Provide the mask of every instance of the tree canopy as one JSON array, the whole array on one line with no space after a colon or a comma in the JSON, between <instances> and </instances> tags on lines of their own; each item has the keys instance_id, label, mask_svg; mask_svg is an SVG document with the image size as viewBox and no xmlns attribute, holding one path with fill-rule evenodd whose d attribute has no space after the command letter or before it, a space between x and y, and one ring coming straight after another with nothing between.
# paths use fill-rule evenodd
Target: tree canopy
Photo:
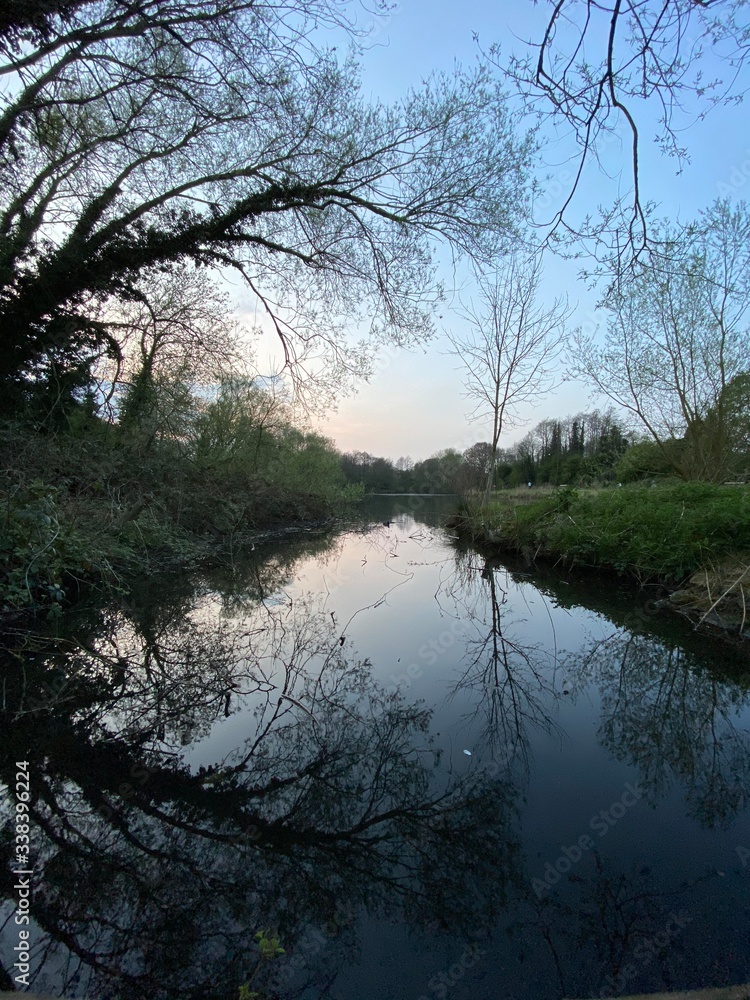
<instances>
[{"instance_id":1,"label":"tree canopy","mask_svg":"<svg viewBox=\"0 0 750 1000\"><path fill-rule=\"evenodd\" d=\"M605 342L601 346L594 337L579 336L571 357L572 370L588 380L601 393L634 416L677 473L686 478L722 479L735 466L742 435L738 428L730 385L738 391L750 365L750 211L744 201L735 206L719 200L693 224L682 226L664 224L655 229L663 251L649 255L610 288L603 301L609 315Z\"/></svg>"},{"instance_id":2,"label":"tree canopy","mask_svg":"<svg viewBox=\"0 0 750 1000\"><path fill-rule=\"evenodd\" d=\"M488 261L506 245L518 216L532 140L517 137L499 82L486 67L435 77L391 107L362 98L354 53L344 58L323 44L327 27L353 33L344 2L313 0L258 5L250 0L148 0L135 6L125 0L71 3L59 0L40 11L26 3L6 23L0 43L0 73L7 83L0 102L0 322L5 342L0 361L0 385L7 400L44 380L51 366L87 366L94 357L121 353L117 331L108 320L112 306L144 299L143 281L191 264L239 276L280 338L289 370L300 385L309 379L340 390L344 376L368 369L365 344L386 337L402 343L426 338L441 290L434 263L435 242L447 241L453 253Z\"/></svg>"}]
</instances>

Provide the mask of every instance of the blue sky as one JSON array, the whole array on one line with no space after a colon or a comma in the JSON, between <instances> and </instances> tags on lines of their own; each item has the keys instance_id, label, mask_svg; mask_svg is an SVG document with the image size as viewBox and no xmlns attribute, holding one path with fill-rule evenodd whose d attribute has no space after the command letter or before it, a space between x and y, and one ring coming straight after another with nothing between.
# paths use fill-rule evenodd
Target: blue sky
<instances>
[{"instance_id":1,"label":"blue sky","mask_svg":"<svg viewBox=\"0 0 750 1000\"><path fill-rule=\"evenodd\" d=\"M466 422L472 404L462 396L462 378L458 360L448 354L447 329L460 330L461 319L447 311L442 322L443 331L426 349L384 357L379 373L353 397L342 401L337 412L318 424L321 431L334 439L341 450L363 450L395 458L405 454L419 460L446 446L463 450L476 440L487 439L487 425ZM402 0L389 16L375 18L371 43L362 59L364 93L385 101L395 100L435 70L450 71L456 60L467 66L477 58L476 32L483 47L499 41L504 53L523 51L525 38L540 38L550 5L513 0L503 5L482 0L431 0ZM750 199L750 133L747 110L742 106L715 109L706 120L692 125L683 135L691 160L677 175L678 162L662 155L650 140L656 129L653 107L641 107L642 179L645 198L660 203L662 215L689 220L719 196ZM579 265L551 257L546 262L545 295L552 299L563 290L578 307L573 323L592 329L599 320L595 312L596 295L577 279ZM608 203L629 188L628 151L616 142L607 147L606 159L609 178L592 167L586 172L580 207L594 211L598 203ZM509 445L539 420L578 411L591 405L586 385L568 383L523 414L526 423L504 435L501 445ZM540 176L551 173L550 196L563 188L572 172L569 145L550 139L543 152L545 164L540 166Z\"/></svg>"}]
</instances>

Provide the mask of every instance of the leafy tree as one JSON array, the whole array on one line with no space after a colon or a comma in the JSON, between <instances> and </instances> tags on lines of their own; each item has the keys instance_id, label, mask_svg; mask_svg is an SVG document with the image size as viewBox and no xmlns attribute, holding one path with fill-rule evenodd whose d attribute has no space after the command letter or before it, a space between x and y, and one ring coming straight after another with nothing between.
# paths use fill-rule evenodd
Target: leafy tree
<instances>
[{"instance_id":1,"label":"leafy tree","mask_svg":"<svg viewBox=\"0 0 750 1000\"><path fill-rule=\"evenodd\" d=\"M745 202L733 208L725 201L717 201L695 225L681 227L663 226L659 232L663 249L637 264L633 272L612 285L603 301L610 314L604 345L599 345L594 337L577 336L571 361L574 373L591 381L598 391L635 416L676 473L684 478L723 479L730 463L726 406L726 387L747 370L750 353L750 213ZM671 445L676 439L685 441L681 448Z\"/></svg>"},{"instance_id":2,"label":"leafy tree","mask_svg":"<svg viewBox=\"0 0 750 1000\"><path fill-rule=\"evenodd\" d=\"M732 378L724 388L718 406L710 412L706 422L710 434L716 432L713 428L716 421L720 419L723 424L726 441L727 459L727 470L729 474L747 477L750 473L750 371L746 371Z\"/></svg>"},{"instance_id":3,"label":"leafy tree","mask_svg":"<svg viewBox=\"0 0 750 1000\"><path fill-rule=\"evenodd\" d=\"M191 423L188 440L190 453L201 466L215 472L225 468L235 468L247 475L256 474L265 460L265 454L272 446L273 435L289 425L290 414L285 402L268 389L263 389L252 381L234 377L223 380L215 399L205 402Z\"/></svg>"},{"instance_id":4,"label":"leafy tree","mask_svg":"<svg viewBox=\"0 0 750 1000\"><path fill-rule=\"evenodd\" d=\"M629 441L612 409L602 411L596 410L562 418L542 420L523 438L502 454L503 470L500 479L506 484L515 486L529 482L576 483L587 480L610 480L615 477L615 465L629 446Z\"/></svg>"},{"instance_id":5,"label":"leafy tree","mask_svg":"<svg viewBox=\"0 0 750 1000\"><path fill-rule=\"evenodd\" d=\"M459 492L462 484L463 474L463 456L454 449L443 449L423 461L416 463L412 472L413 487L416 492L435 494Z\"/></svg>"},{"instance_id":6,"label":"leafy tree","mask_svg":"<svg viewBox=\"0 0 750 1000\"><path fill-rule=\"evenodd\" d=\"M9 43L17 48L24 43L38 44L41 40L48 41L61 20L67 26L73 13L86 3L90 4L94 0L13 0L13 3L4 3L0 9L0 34L8 39Z\"/></svg>"},{"instance_id":7,"label":"leafy tree","mask_svg":"<svg viewBox=\"0 0 750 1000\"><path fill-rule=\"evenodd\" d=\"M250 0L150 0L134 5L124 0L57 2L43 8L25 2L0 37L0 73L13 82L0 97L0 325L4 340L0 361L1 398L10 406L49 379L51 366L84 369L97 357L123 355L116 327L100 313L103 302L142 302L147 275L178 272L188 265L233 271L244 283L265 321L280 337L288 370L298 384L316 385L325 396L338 393L348 378L368 370L367 341L415 342L430 336L432 311L441 293L432 257L435 241L447 241L455 252L488 262L513 235L532 142L517 139L500 84L486 67L432 78L392 108L363 100L353 56L341 63L320 41L322 28L335 27L356 33L346 3L318 0L259 5ZM344 331L357 329L363 340L353 341Z\"/></svg>"},{"instance_id":8,"label":"leafy tree","mask_svg":"<svg viewBox=\"0 0 750 1000\"><path fill-rule=\"evenodd\" d=\"M342 454L340 461L342 471L348 483L361 483L368 492L387 492L404 488L404 472L397 469L390 460L382 457L376 457L364 452Z\"/></svg>"},{"instance_id":9,"label":"leafy tree","mask_svg":"<svg viewBox=\"0 0 750 1000\"><path fill-rule=\"evenodd\" d=\"M467 449L463 453L465 471L467 476L467 486L476 489L482 488L486 483L492 469L492 445L488 442L478 442Z\"/></svg>"},{"instance_id":10,"label":"leafy tree","mask_svg":"<svg viewBox=\"0 0 750 1000\"><path fill-rule=\"evenodd\" d=\"M319 495L336 494L343 483L343 475L341 471L339 456L332 441L316 433L304 432L290 426L285 426L279 435L278 446L270 455L271 460L269 472L277 483L290 492L301 495L310 494Z\"/></svg>"},{"instance_id":11,"label":"leafy tree","mask_svg":"<svg viewBox=\"0 0 750 1000\"><path fill-rule=\"evenodd\" d=\"M238 368L240 328L230 317L230 308L226 295L220 293L206 270L187 267L173 273L154 272L143 277L141 297L133 301L108 303L107 325L116 333L119 346L118 364L99 364L96 373L102 387L109 386L111 395L119 390L122 398L117 408L120 422L149 441L170 426L174 431L192 407L191 391L226 381L231 371Z\"/></svg>"},{"instance_id":12,"label":"leafy tree","mask_svg":"<svg viewBox=\"0 0 750 1000\"><path fill-rule=\"evenodd\" d=\"M671 453L679 451L679 444L675 442L670 442L662 449L653 441L643 440L635 443L623 454L615 467L615 474L619 482L629 482L656 477L662 477L667 476L673 471L671 457Z\"/></svg>"}]
</instances>

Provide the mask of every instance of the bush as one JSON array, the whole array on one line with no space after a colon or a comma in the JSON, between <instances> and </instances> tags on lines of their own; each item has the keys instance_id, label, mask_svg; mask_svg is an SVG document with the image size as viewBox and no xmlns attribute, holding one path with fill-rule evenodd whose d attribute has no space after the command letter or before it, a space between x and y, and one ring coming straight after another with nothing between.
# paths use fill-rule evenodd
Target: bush
<instances>
[{"instance_id":1,"label":"bush","mask_svg":"<svg viewBox=\"0 0 750 1000\"><path fill-rule=\"evenodd\" d=\"M18 422L0 427L0 450L4 472L0 487L0 608L10 609L54 607L74 593L81 582L117 582L119 576L201 557L226 545L232 549L261 528L325 517L362 494L360 489L345 487L338 454L326 438L291 428L284 413L263 408L264 398L258 390L204 406L190 436L150 438L146 446L131 424L120 426L89 419L64 432L46 435Z\"/></svg>"},{"instance_id":2,"label":"bush","mask_svg":"<svg viewBox=\"0 0 750 1000\"><path fill-rule=\"evenodd\" d=\"M106 560L102 552L83 537L67 515L64 489L34 478L28 483L17 485L5 494L2 512L2 530L0 534L0 599L3 609L48 606L55 609L67 596L71 585L106 569Z\"/></svg>"},{"instance_id":3,"label":"bush","mask_svg":"<svg viewBox=\"0 0 750 1000\"><path fill-rule=\"evenodd\" d=\"M669 458L669 452L665 453L654 441L643 441L634 444L623 454L615 466L614 475L618 482L629 483L641 480L674 476L674 468ZM681 442L670 442L666 446L676 453Z\"/></svg>"}]
</instances>

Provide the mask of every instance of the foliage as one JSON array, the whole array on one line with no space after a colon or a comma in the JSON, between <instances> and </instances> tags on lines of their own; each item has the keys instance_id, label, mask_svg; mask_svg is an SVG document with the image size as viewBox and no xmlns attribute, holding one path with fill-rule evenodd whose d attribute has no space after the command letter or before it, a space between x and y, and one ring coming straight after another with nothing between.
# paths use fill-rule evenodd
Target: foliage
<instances>
[{"instance_id":1,"label":"foliage","mask_svg":"<svg viewBox=\"0 0 750 1000\"><path fill-rule=\"evenodd\" d=\"M280 955L285 953L285 949L280 946L280 940L278 935L269 931L261 930L256 933L255 937L260 951L261 957L265 960L270 960Z\"/></svg>"},{"instance_id":2,"label":"foliage","mask_svg":"<svg viewBox=\"0 0 750 1000\"><path fill-rule=\"evenodd\" d=\"M559 489L521 506L499 501L487 508L475 510L464 516L464 529L504 547L591 566L605 566L642 577L656 577L667 580L681 580L707 563L750 546L750 495L746 488L695 483L667 483L655 486L636 485L596 490Z\"/></svg>"},{"instance_id":3,"label":"foliage","mask_svg":"<svg viewBox=\"0 0 750 1000\"><path fill-rule=\"evenodd\" d=\"M285 954L285 949L281 947L279 934L262 929L255 934L255 938L260 954L257 964L248 981L239 986L238 1000L263 1000L264 994L255 990L251 989L252 982L264 964L272 961L279 956Z\"/></svg>"},{"instance_id":4,"label":"foliage","mask_svg":"<svg viewBox=\"0 0 750 1000\"><path fill-rule=\"evenodd\" d=\"M555 420L544 420L511 448L497 450L493 478L494 488L512 487L528 483L555 483L606 482L618 479L617 464L630 445L624 429L612 410L595 411ZM346 453L341 456L341 468L347 482L361 485L369 492L411 492L468 494L484 490L492 464L493 445L489 442L477 442L460 454L452 449L442 450L424 461L414 462L406 456L396 462L364 452Z\"/></svg>"},{"instance_id":5,"label":"foliage","mask_svg":"<svg viewBox=\"0 0 750 1000\"><path fill-rule=\"evenodd\" d=\"M142 277L139 296L133 302L111 303L109 319L117 330L118 356L116 364L100 361L94 371L101 386L111 386L109 396L117 396L116 413L120 423L141 439L145 448L159 436L175 436L185 433L194 407L193 394L195 387L213 385L227 380L239 364L241 330L232 319L229 299L216 289L205 270L187 267L171 273L150 272Z\"/></svg>"},{"instance_id":6,"label":"foliage","mask_svg":"<svg viewBox=\"0 0 750 1000\"><path fill-rule=\"evenodd\" d=\"M723 432L725 437L726 473L745 482L750 481L750 371L745 371L731 378L724 387L715 408L710 410L706 418L707 432L712 438Z\"/></svg>"},{"instance_id":7,"label":"foliage","mask_svg":"<svg viewBox=\"0 0 750 1000\"><path fill-rule=\"evenodd\" d=\"M561 419L548 419L541 421L525 436L502 454L495 480L496 487L514 487L528 483L537 484L576 485L618 481L617 464L623 454L627 454L631 442L622 423L613 410L581 412Z\"/></svg>"},{"instance_id":8,"label":"foliage","mask_svg":"<svg viewBox=\"0 0 750 1000\"><path fill-rule=\"evenodd\" d=\"M640 441L633 444L622 456L615 467L615 475L618 482L629 483L647 479L662 478L670 476L673 469L673 465L669 458L671 450L679 448L679 442L670 442L662 449L654 441Z\"/></svg>"},{"instance_id":9,"label":"foliage","mask_svg":"<svg viewBox=\"0 0 750 1000\"><path fill-rule=\"evenodd\" d=\"M260 530L280 524L328 517L360 493L344 483L338 454L328 440L292 426L288 410L257 386L229 387L216 400L200 407L191 396L192 418L183 436L134 436L132 424L111 424L83 410L66 430L48 434L22 423L5 424L0 446L4 476L0 490L0 600L5 608L54 608L75 596L84 581L118 585L121 576L146 572L153 566L205 557L210 552L235 551Z\"/></svg>"},{"instance_id":10,"label":"foliage","mask_svg":"<svg viewBox=\"0 0 750 1000\"><path fill-rule=\"evenodd\" d=\"M256 473L264 463L267 450L271 447L275 435L291 417L288 407L270 391L263 389L252 380L234 377L222 381L214 398L199 408L189 431L189 448L196 461L208 471L219 474L223 468L242 468L248 473Z\"/></svg>"},{"instance_id":11,"label":"foliage","mask_svg":"<svg viewBox=\"0 0 750 1000\"><path fill-rule=\"evenodd\" d=\"M684 479L724 480L739 458L735 450L740 444L731 424L737 425L739 408L731 404L732 385L740 386L747 372L750 348L750 208L743 201L733 208L727 201L718 201L693 225L655 227L660 247L618 276L603 299L610 316L603 345L593 337L578 335L570 359L573 373L591 382L599 392L633 415L643 432L658 445L674 472ZM681 448L671 447L676 440L684 442Z\"/></svg>"},{"instance_id":12,"label":"foliage","mask_svg":"<svg viewBox=\"0 0 750 1000\"><path fill-rule=\"evenodd\" d=\"M465 456L453 449L443 449L425 460L414 463L409 458L401 458L394 464L390 459L373 456L365 452L345 453L341 456L341 469L348 483L360 485L368 492L410 492L434 494L460 493L471 484L471 471L466 467Z\"/></svg>"},{"instance_id":13,"label":"foliage","mask_svg":"<svg viewBox=\"0 0 750 1000\"><path fill-rule=\"evenodd\" d=\"M85 575L91 568L90 559L95 560L97 555L90 549L85 555L81 537L74 525L66 521L61 510L64 488L37 478L10 486L5 492L0 540L0 593L4 606L26 607L38 600L55 608L66 596L67 578Z\"/></svg>"},{"instance_id":14,"label":"foliage","mask_svg":"<svg viewBox=\"0 0 750 1000\"><path fill-rule=\"evenodd\" d=\"M391 107L365 99L353 48L343 61L325 44L327 28L358 38L352 0L304 0L259 5L251 0L70 2L57 0L37 16L27 11L0 21L0 72L11 82L0 98L0 326L7 345L0 355L2 402L8 408L47 388L53 367L85 374L99 363L128 364L133 314L154 301L153 284L177 280L192 270L232 270L281 342L288 371L298 384L312 383L325 398L337 395L352 376L369 370L373 342L420 343L431 335L433 312L442 292L435 268L437 243L447 243L455 254L487 262L516 234L532 142L518 137L499 79L487 65L432 78Z\"/></svg>"}]
</instances>

